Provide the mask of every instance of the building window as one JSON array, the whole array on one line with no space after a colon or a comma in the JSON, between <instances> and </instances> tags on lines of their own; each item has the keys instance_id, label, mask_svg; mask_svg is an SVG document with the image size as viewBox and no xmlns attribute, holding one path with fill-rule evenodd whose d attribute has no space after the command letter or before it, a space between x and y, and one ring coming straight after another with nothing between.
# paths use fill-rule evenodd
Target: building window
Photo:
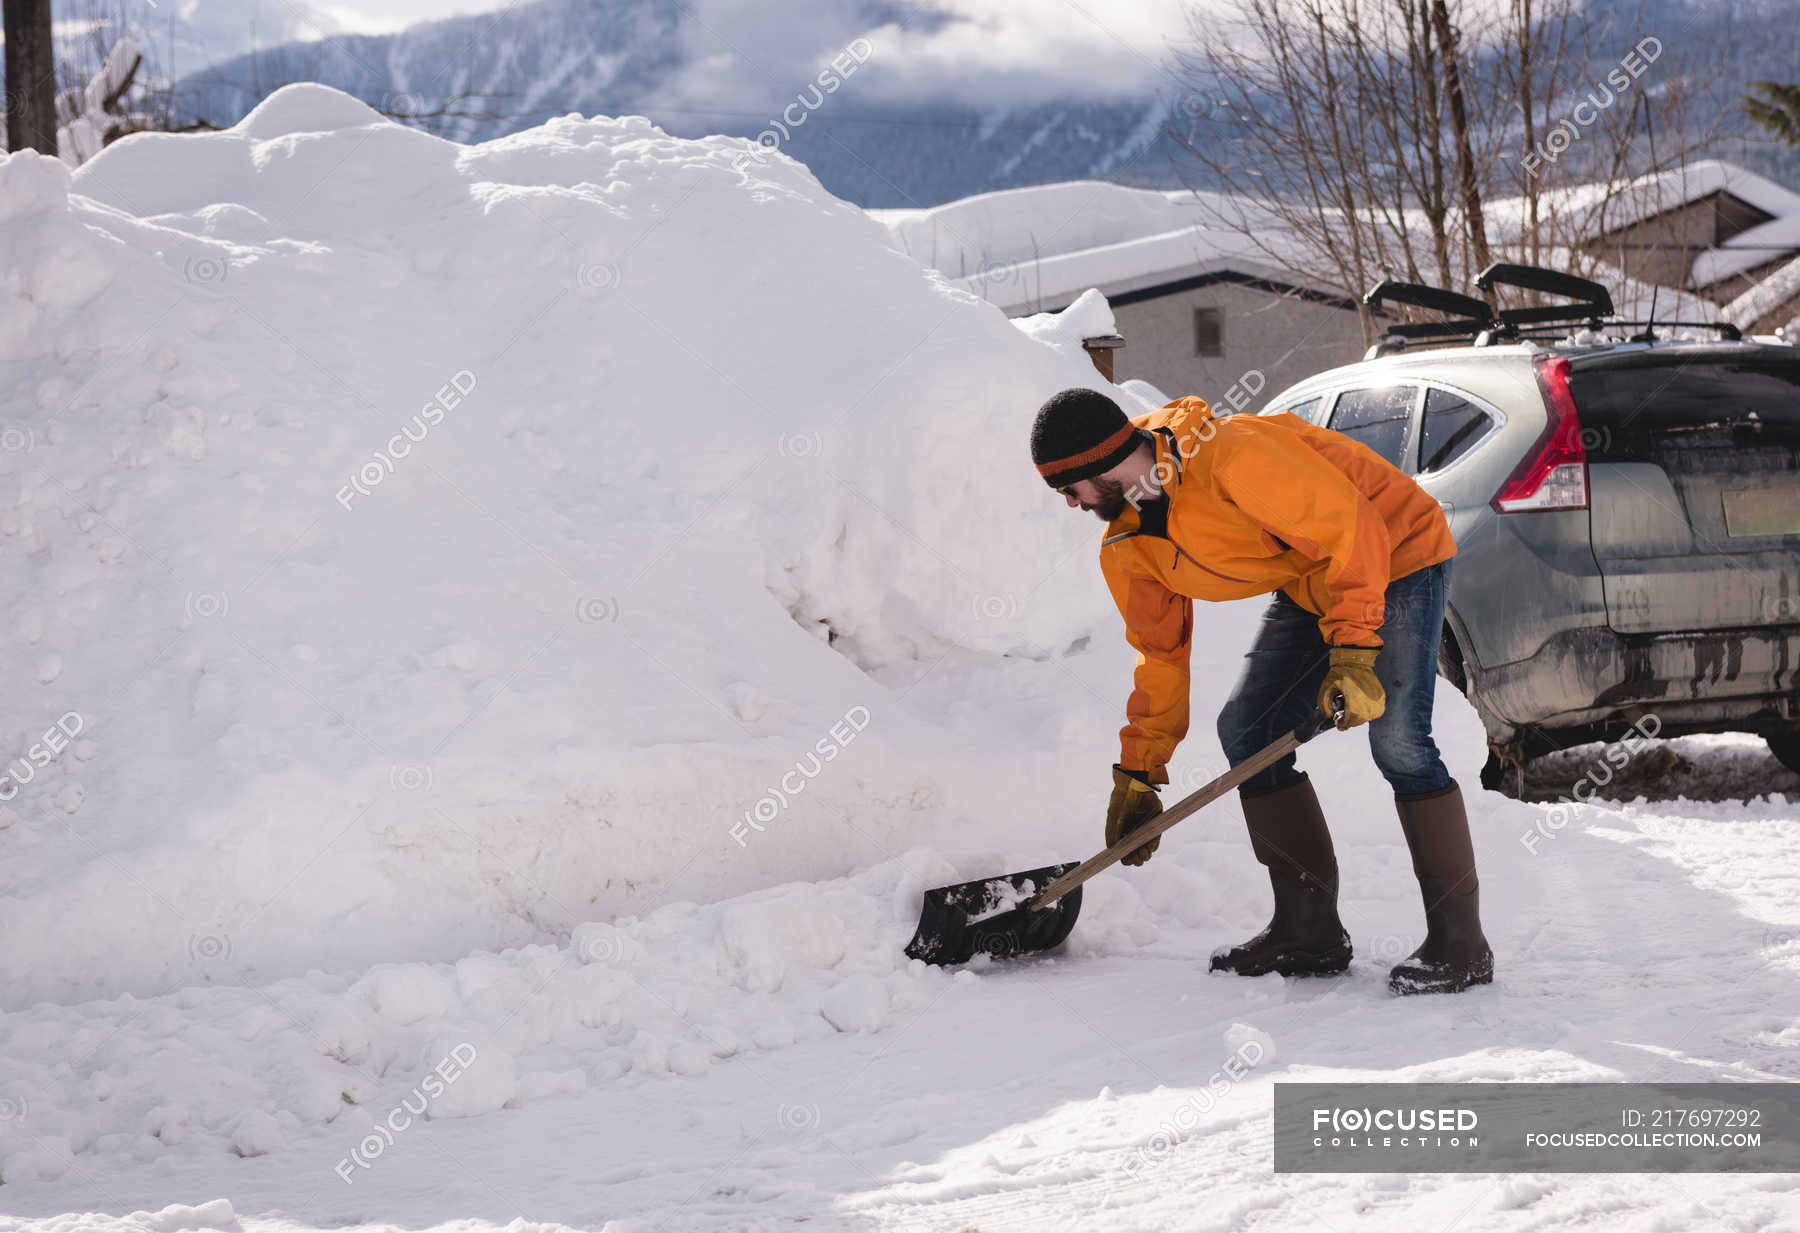
<instances>
[{"instance_id":1,"label":"building window","mask_svg":"<svg viewBox=\"0 0 1800 1233\"><path fill-rule=\"evenodd\" d=\"M1219 357L1223 355L1223 310L1216 308L1196 308L1194 312L1195 355L1201 357Z\"/></svg>"}]
</instances>

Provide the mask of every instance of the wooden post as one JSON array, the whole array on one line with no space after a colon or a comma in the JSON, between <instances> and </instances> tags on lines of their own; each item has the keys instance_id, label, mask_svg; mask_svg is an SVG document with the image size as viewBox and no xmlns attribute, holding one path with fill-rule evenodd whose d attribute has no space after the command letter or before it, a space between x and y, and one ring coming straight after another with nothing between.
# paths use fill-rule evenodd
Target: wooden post
<instances>
[{"instance_id":1,"label":"wooden post","mask_svg":"<svg viewBox=\"0 0 1800 1233\"><path fill-rule=\"evenodd\" d=\"M8 150L34 149L55 158L57 152L55 55L52 33L51 0L0 0L3 5L5 96Z\"/></svg>"},{"instance_id":2,"label":"wooden post","mask_svg":"<svg viewBox=\"0 0 1800 1233\"><path fill-rule=\"evenodd\" d=\"M1120 334L1089 337L1083 340L1083 346L1090 356L1096 369L1105 380L1112 383L1115 379L1114 352L1125 345L1125 340Z\"/></svg>"}]
</instances>

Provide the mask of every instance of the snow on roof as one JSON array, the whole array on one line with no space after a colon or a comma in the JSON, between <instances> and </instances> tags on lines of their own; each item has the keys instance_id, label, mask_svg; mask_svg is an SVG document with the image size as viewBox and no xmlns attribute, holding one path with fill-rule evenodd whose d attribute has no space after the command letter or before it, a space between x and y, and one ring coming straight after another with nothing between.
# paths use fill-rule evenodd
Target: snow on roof
<instances>
[{"instance_id":1,"label":"snow on roof","mask_svg":"<svg viewBox=\"0 0 1800 1233\"><path fill-rule=\"evenodd\" d=\"M1642 176L1622 184L1579 184L1559 192L1564 209L1582 209L1607 204L1605 223L1610 232L1724 191L1777 218L1800 213L1800 195L1740 166L1719 160L1706 160ZM1523 198L1511 198L1504 203L1516 218L1521 211Z\"/></svg>"},{"instance_id":2,"label":"snow on roof","mask_svg":"<svg viewBox=\"0 0 1800 1233\"><path fill-rule=\"evenodd\" d=\"M1800 215L1800 194L1736 165L1717 160L1705 160L1680 168L1674 168L1618 184L1578 184L1546 190L1540 197L1543 207L1590 226L1601 225L1610 233L1723 190L1778 219ZM1529 200L1522 196L1491 199L1484 206L1493 242L1516 243L1524 232Z\"/></svg>"},{"instance_id":3,"label":"snow on roof","mask_svg":"<svg viewBox=\"0 0 1800 1233\"><path fill-rule=\"evenodd\" d=\"M1707 287L1725 279L1773 262L1800 249L1800 212L1784 217L1780 217L1740 233L1718 247L1699 254L1694 262L1691 277L1695 287Z\"/></svg>"},{"instance_id":4,"label":"snow on roof","mask_svg":"<svg viewBox=\"0 0 1800 1233\"><path fill-rule=\"evenodd\" d=\"M1783 305L1800 296L1800 258L1796 258L1776 270L1726 305L1723 311L1727 318L1748 329L1762 318L1774 312Z\"/></svg>"},{"instance_id":5,"label":"snow on roof","mask_svg":"<svg viewBox=\"0 0 1800 1233\"><path fill-rule=\"evenodd\" d=\"M1227 270L1280 280L1291 280L1294 275L1269 264L1260 242L1236 233L1189 228L1044 258L987 268L952 282L1000 306L1008 314L1060 307L1088 288L1099 288L1110 297L1161 285L1182 278Z\"/></svg>"},{"instance_id":6,"label":"snow on roof","mask_svg":"<svg viewBox=\"0 0 1800 1233\"><path fill-rule=\"evenodd\" d=\"M1606 286L1613 297L1616 315L1622 320L1660 320L1709 321L1730 320L1730 314L1711 301L1690 292L1629 277L1610 266L1601 266L1591 274L1592 278Z\"/></svg>"},{"instance_id":7,"label":"snow on roof","mask_svg":"<svg viewBox=\"0 0 1800 1233\"><path fill-rule=\"evenodd\" d=\"M1800 194L1740 166L1720 160L1704 160L1686 167L1640 178L1632 183L1653 204L1660 200L1662 210L1701 199L1717 191L1727 192L1777 217L1800 213Z\"/></svg>"},{"instance_id":8,"label":"snow on roof","mask_svg":"<svg viewBox=\"0 0 1800 1233\"><path fill-rule=\"evenodd\" d=\"M1249 215L1256 207L1228 194L1182 190L1154 191L1095 181L1080 181L995 191L926 209L867 211L887 228L897 248L1012 314L1064 306L1089 287L1114 295L1223 269L1287 281L1296 276L1268 253L1268 231L1253 240L1222 225L1227 219ZM1696 261L1695 284L1700 287L1779 257L1787 246L1800 247L1800 194L1728 162L1707 160L1615 185L1575 185L1548 193L1561 211L1602 210L1611 230L1723 190L1776 217ZM1488 213L1496 244L1518 242L1526 209L1525 198L1503 198L1489 202ZM1612 273L1622 313L1630 300L1648 309L1650 287ZM1705 299L1683 296L1682 305L1710 317L1717 312ZM1659 292L1658 313L1664 312L1677 293L1666 287Z\"/></svg>"},{"instance_id":9,"label":"snow on roof","mask_svg":"<svg viewBox=\"0 0 1800 1233\"><path fill-rule=\"evenodd\" d=\"M1191 229L1199 232L1217 223L1219 213L1237 215L1243 206L1225 194L1136 189L1099 181L1073 181L985 193L927 209L871 210L867 212L887 227L898 248L952 279L964 279L1000 268Z\"/></svg>"},{"instance_id":10,"label":"snow on roof","mask_svg":"<svg viewBox=\"0 0 1800 1233\"><path fill-rule=\"evenodd\" d=\"M1696 255L1690 274L1691 286L1703 288L1778 260L1800 249L1800 194L1743 168L1720 160L1704 160L1691 165L1637 178L1621 186L1577 185L1563 191L1557 205L1564 210L1592 210L1609 233L1720 192L1727 193L1774 217ZM1526 199L1511 198L1492 203L1490 214L1510 237L1519 235ZM1725 310L1729 318L1738 320L1738 306L1747 302L1748 293Z\"/></svg>"},{"instance_id":11,"label":"snow on roof","mask_svg":"<svg viewBox=\"0 0 1800 1233\"><path fill-rule=\"evenodd\" d=\"M1113 296L1222 268L1274 278L1293 277L1270 265L1260 245L1233 231L1219 229L1220 220L1243 216L1255 208L1227 194L1181 190L1145 190L1097 181L1078 181L995 191L925 209L867 211L887 228L897 247L962 287L1014 314L1061 307L1092 287Z\"/></svg>"}]
</instances>

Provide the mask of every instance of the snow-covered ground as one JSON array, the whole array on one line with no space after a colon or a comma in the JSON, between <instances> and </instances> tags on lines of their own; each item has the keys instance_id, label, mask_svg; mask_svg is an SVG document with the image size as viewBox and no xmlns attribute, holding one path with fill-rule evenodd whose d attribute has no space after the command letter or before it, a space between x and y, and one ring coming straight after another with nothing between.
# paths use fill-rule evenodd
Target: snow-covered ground
<instances>
[{"instance_id":1,"label":"snow-covered ground","mask_svg":"<svg viewBox=\"0 0 1800 1233\"><path fill-rule=\"evenodd\" d=\"M1336 981L1209 976L1208 952L1260 926L1268 892L1229 801L1183 824L1146 867L1101 875L1064 954L947 973L903 958L924 888L1094 851L1132 662L1092 559L1097 526L1046 491L1026 463L1025 427L1045 394L1096 377L1075 342L1104 304L1017 326L894 248L886 231L782 158L745 162L743 141L673 141L639 120L567 120L471 150L385 123L339 94L295 86L226 134L127 139L75 176L29 153L0 162L0 235L14 258L0 283L0 565L12 603L0 633L0 732L32 775L0 808L0 1228L110 1229L905 1229L1800 1228L1794 1178L1274 1176L1268 1152L1270 1084L1281 1079L1800 1079L1800 811L1787 797L1592 805L1545 837L1542 808L1479 792L1480 724L1440 682L1440 740L1469 793L1498 982L1458 998L1393 1000L1383 975L1419 938L1422 917L1398 826L1361 734L1326 734L1305 752L1334 824L1358 962ZM1204 720L1226 692L1259 607L1205 609L1195 650L1195 733L1172 768L1179 790L1224 769Z\"/></svg>"}]
</instances>

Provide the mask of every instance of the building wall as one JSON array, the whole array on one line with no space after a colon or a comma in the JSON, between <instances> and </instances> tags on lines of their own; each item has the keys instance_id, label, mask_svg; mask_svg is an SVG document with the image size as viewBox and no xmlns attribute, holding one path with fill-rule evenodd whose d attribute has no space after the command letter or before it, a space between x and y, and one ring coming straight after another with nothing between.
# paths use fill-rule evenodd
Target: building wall
<instances>
[{"instance_id":1,"label":"building wall","mask_svg":"<svg viewBox=\"0 0 1800 1233\"><path fill-rule=\"evenodd\" d=\"M1213 403L1250 370L1260 371L1266 379L1264 398L1318 371L1359 360L1366 348L1357 314L1348 308L1223 282L1114 306L1114 318L1127 345L1115 353L1115 380L1138 378L1149 381L1173 398L1195 393ZM1224 310L1223 356L1195 356L1194 310L1203 306ZM1261 396L1246 405L1261 406Z\"/></svg>"}]
</instances>

